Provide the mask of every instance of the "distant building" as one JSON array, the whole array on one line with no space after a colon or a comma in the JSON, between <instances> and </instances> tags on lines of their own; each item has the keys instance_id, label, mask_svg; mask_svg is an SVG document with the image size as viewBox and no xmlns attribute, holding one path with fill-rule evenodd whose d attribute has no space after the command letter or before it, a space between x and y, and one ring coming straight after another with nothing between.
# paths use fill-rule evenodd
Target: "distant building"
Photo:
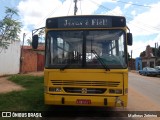
<instances>
[{"instance_id":1,"label":"distant building","mask_svg":"<svg viewBox=\"0 0 160 120\"><path fill-rule=\"evenodd\" d=\"M135 61L135 63L136 71L141 70L142 70L142 58L141 57L137 57Z\"/></svg>"},{"instance_id":2,"label":"distant building","mask_svg":"<svg viewBox=\"0 0 160 120\"><path fill-rule=\"evenodd\" d=\"M146 48L145 52L145 56L140 57L142 58L142 67L150 67L154 68L156 65L156 58L153 54L152 48L151 48L149 44Z\"/></svg>"},{"instance_id":3,"label":"distant building","mask_svg":"<svg viewBox=\"0 0 160 120\"><path fill-rule=\"evenodd\" d=\"M135 70L135 58L134 60L133 58L129 60L128 65L130 70Z\"/></svg>"},{"instance_id":4,"label":"distant building","mask_svg":"<svg viewBox=\"0 0 160 120\"><path fill-rule=\"evenodd\" d=\"M21 48L21 58L20 69L20 73L25 73L29 72L42 71L44 70L44 52L45 48L44 46L40 46L36 49L38 50L33 50L31 46L24 46L22 47Z\"/></svg>"}]
</instances>

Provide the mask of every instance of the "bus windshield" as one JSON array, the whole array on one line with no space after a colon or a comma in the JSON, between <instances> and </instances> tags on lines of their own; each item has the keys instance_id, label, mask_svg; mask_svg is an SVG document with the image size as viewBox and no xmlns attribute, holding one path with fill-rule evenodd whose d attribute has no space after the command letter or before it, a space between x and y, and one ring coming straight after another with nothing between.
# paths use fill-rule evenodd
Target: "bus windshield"
<instances>
[{"instance_id":1,"label":"bus windshield","mask_svg":"<svg viewBox=\"0 0 160 120\"><path fill-rule=\"evenodd\" d=\"M101 60L108 68L115 69L122 68L126 68L127 66L127 60L126 45L125 40L126 36L124 31L122 30L70 30L64 31L62 30L56 31L52 30L54 31L49 31L46 35L46 62L45 67L47 68L51 68L60 69L64 67L66 67L69 69L76 68L78 69L83 68L100 69L104 69L104 65L101 64Z\"/></svg>"}]
</instances>

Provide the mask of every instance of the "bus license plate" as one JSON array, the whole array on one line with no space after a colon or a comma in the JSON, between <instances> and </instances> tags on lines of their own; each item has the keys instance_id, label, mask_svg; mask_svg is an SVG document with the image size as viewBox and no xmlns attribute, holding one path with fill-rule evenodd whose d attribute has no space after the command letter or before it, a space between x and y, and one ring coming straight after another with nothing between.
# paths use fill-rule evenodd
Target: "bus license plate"
<instances>
[{"instance_id":1,"label":"bus license plate","mask_svg":"<svg viewBox=\"0 0 160 120\"><path fill-rule=\"evenodd\" d=\"M76 104L91 104L91 100L89 99L77 99L76 102Z\"/></svg>"}]
</instances>

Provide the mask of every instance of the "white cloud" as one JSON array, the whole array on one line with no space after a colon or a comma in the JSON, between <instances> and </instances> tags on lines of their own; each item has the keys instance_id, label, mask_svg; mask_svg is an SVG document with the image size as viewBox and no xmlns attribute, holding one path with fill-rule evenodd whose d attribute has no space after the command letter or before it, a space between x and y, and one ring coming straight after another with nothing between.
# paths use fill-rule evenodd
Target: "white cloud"
<instances>
[{"instance_id":1,"label":"white cloud","mask_svg":"<svg viewBox=\"0 0 160 120\"><path fill-rule=\"evenodd\" d=\"M45 19L49 17L63 16L72 15L74 14L74 5L73 0L65 0L63 3L59 0L26 0L24 1L20 1L18 8L20 12L21 18L24 25L25 26L34 25L32 26L36 28L41 27L43 27L45 24ZM78 10L77 15L81 15L82 14L84 15L89 14L93 14L95 10L97 10L98 9L100 4L102 4L102 2L115 2L111 0L97 0L99 1L91 0L92 1L86 0L80 0L82 1L78 1L77 6L78 6ZM71 3L72 1L72 5Z\"/></svg>"},{"instance_id":2,"label":"white cloud","mask_svg":"<svg viewBox=\"0 0 160 120\"><path fill-rule=\"evenodd\" d=\"M31 32L28 27L31 26L35 29L46 26L45 25L45 22L46 18L51 17L62 16L73 15L74 13L74 5L73 0L65 0L62 4L61 0L23 0L19 3L18 7L23 24L24 27L26 27L22 29L22 32L30 32L29 35ZM80 14L87 15L87 14L89 15L94 13L94 11L98 9L100 4L101 5L104 2L116 2L112 0L97 0L99 1L93 0L80 0L82 1L78 1L77 6L78 6L78 10L77 15L82 15Z\"/></svg>"},{"instance_id":3,"label":"white cloud","mask_svg":"<svg viewBox=\"0 0 160 120\"><path fill-rule=\"evenodd\" d=\"M153 4L151 8L147 11L143 13L139 14L136 16L135 16L133 20L128 23L130 24L128 24L130 28L131 29L133 34L137 36L138 35L151 35L157 33L159 33L160 29L159 30L160 22L160 16L158 15L158 11L160 11L160 2L156 4Z\"/></svg>"},{"instance_id":4,"label":"white cloud","mask_svg":"<svg viewBox=\"0 0 160 120\"><path fill-rule=\"evenodd\" d=\"M132 2L127 3L129 4L125 4L124 9L126 9L130 7L132 3Z\"/></svg>"},{"instance_id":5,"label":"white cloud","mask_svg":"<svg viewBox=\"0 0 160 120\"><path fill-rule=\"evenodd\" d=\"M136 11L134 9L131 13L131 15L136 16Z\"/></svg>"},{"instance_id":6,"label":"white cloud","mask_svg":"<svg viewBox=\"0 0 160 120\"><path fill-rule=\"evenodd\" d=\"M18 8L22 17L23 21L25 25L34 25L34 26L40 21L45 21L45 19L43 18L52 17L60 16L73 15L74 13L74 5L73 0L64 0L63 4L61 1L62 0L24 0L19 3ZM105 2L117 2L113 0L78 0L77 5L78 6L78 10L77 15L81 15L81 14L85 15L89 14L93 14L95 10L97 10L102 3Z\"/></svg>"},{"instance_id":7,"label":"white cloud","mask_svg":"<svg viewBox=\"0 0 160 120\"><path fill-rule=\"evenodd\" d=\"M24 0L26 1L21 1L18 6L18 7L22 21L24 27L23 27L21 31L20 38L23 39L23 33L26 33L27 34L25 38L25 40L26 42L26 39L31 38L32 31L29 28L29 26L32 26L34 30L35 29L40 28L40 27L44 27L45 25L45 21L46 17L50 17L50 15L52 15L55 11L55 9L60 9L57 7L62 6L62 3L58 0L44 0L46 1L42 0Z\"/></svg>"},{"instance_id":8,"label":"white cloud","mask_svg":"<svg viewBox=\"0 0 160 120\"><path fill-rule=\"evenodd\" d=\"M42 0L24 0L26 1L21 1L18 6L19 12L20 10L20 14L22 17L22 21L23 19L24 26L32 25L35 26L41 22L46 16L47 15L58 6L61 4L63 4L58 0L44 0L46 1Z\"/></svg>"},{"instance_id":9,"label":"white cloud","mask_svg":"<svg viewBox=\"0 0 160 120\"><path fill-rule=\"evenodd\" d=\"M123 13L120 7L118 6L116 7L112 10L109 11L104 14L108 15L112 15L123 16Z\"/></svg>"},{"instance_id":10,"label":"white cloud","mask_svg":"<svg viewBox=\"0 0 160 120\"><path fill-rule=\"evenodd\" d=\"M23 27L21 30L21 33L19 34L21 41L21 46L23 43L23 36L25 32L24 41L24 45L29 45L27 43L27 39L31 39L32 33L27 27Z\"/></svg>"},{"instance_id":11,"label":"white cloud","mask_svg":"<svg viewBox=\"0 0 160 120\"><path fill-rule=\"evenodd\" d=\"M140 53L141 52L144 51L146 47L146 45L143 45L144 43L142 41L136 42L137 43L133 42L133 45L128 47L128 51L131 56L131 50L132 50L132 58L136 58L136 57L139 57ZM143 46L142 45L143 45Z\"/></svg>"},{"instance_id":12,"label":"white cloud","mask_svg":"<svg viewBox=\"0 0 160 120\"><path fill-rule=\"evenodd\" d=\"M45 24L45 19L48 17L64 16L69 15L73 15L74 11L74 5L73 0L65 0L63 3L59 0L24 0L20 2L18 6L24 27L22 30L21 37L22 38L23 33L27 33L26 39L31 36L31 32L28 27L29 26L33 26L34 29L39 28L44 26ZM134 15L134 20L130 21L128 25L131 30L133 34L133 36L144 35L148 35L156 33L160 33L154 28L159 28L160 24L160 17L157 13L157 11L160 11L160 2L151 6L153 7L146 11L146 12L139 14L137 14L134 9L131 14ZM103 2L116 2L116 0L82 0L77 2L78 10L77 15L81 15L93 14L100 6ZM147 40L147 37L146 40L150 42L143 42L144 40L139 41L141 42L134 43L132 47L129 47L129 53L132 48L133 52L133 57L138 57L140 53L140 52L144 51L147 45L149 44L153 44L159 40L160 40L160 35L154 40ZM103 13L103 14L110 15L123 15L123 13L120 7L118 6L108 12ZM128 4L123 7L126 9L128 8L130 4Z\"/></svg>"},{"instance_id":13,"label":"white cloud","mask_svg":"<svg viewBox=\"0 0 160 120\"><path fill-rule=\"evenodd\" d=\"M159 2L156 4L150 5L152 6L149 10L137 15L135 15L133 20L129 22L129 24L128 25L133 35L133 40L134 40L133 45L132 47L129 47L129 51L133 50L133 58L138 57L140 54L140 52L143 52L146 48L147 45L151 45L149 46L154 47L157 42L160 46L160 27L159 29L160 23L160 17L157 12L158 11L160 11L160 2ZM143 39L136 42L137 40L134 39L135 35L136 36L144 36ZM147 36L152 35L156 34L157 34L157 37L152 39L145 37ZM133 10L131 14L133 14L134 16L135 12Z\"/></svg>"}]
</instances>

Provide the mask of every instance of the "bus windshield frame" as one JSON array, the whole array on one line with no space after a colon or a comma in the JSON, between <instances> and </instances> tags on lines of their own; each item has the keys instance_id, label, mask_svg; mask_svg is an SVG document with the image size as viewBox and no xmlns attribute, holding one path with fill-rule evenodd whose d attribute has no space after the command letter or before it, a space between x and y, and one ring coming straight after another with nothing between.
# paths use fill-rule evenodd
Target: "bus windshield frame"
<instances>
[{"instance_id":1,"label":"bus windshield frame","mask_svg":"<svg viewBox=\"0 0 160 120\"><path fill-rule=\"evenodd\" d=\"M127 67L127 53L126 36L126 32L122 29L90 29L82 29L80 30L49 30L46 34L46 59L45 68L50 69L60 69L64 68L71 69L104 69L104 66L107 66L107 68L112 69L126 69ZM104 65L101 63L103 61ZM98 58L95 56L99 56Z\"/></svg>"}]
</instances>

